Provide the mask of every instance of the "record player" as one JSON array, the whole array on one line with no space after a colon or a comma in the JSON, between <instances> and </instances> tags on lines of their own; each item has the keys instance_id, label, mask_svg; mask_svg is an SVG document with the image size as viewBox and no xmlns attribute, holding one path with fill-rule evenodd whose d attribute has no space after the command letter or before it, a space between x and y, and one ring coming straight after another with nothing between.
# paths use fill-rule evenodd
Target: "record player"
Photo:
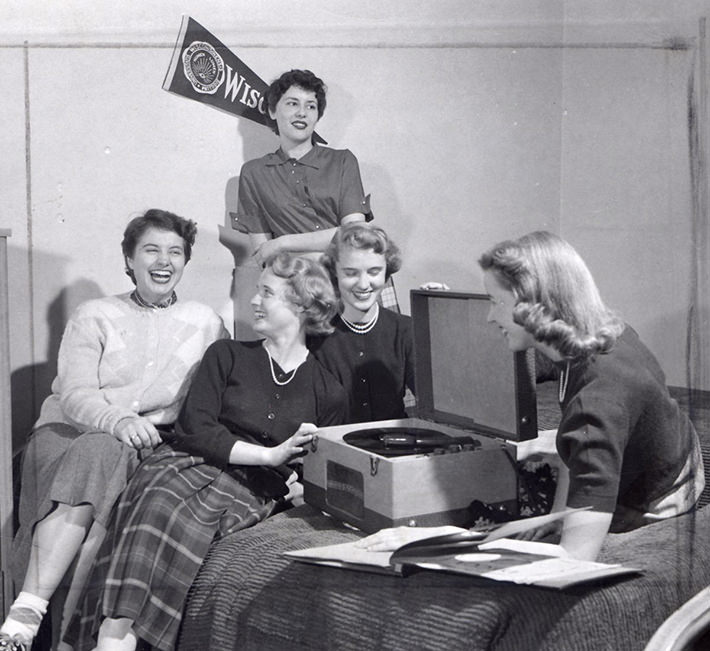
<instances>
[{"instance_id":1,"label":"record player","mask_svg":"<svg viewBox=\"0 0 710 651\"><path fill-rule=\"evenodd\" d=\"M489 303L487 295L456 292L412 290L411 299L416 355L417 409L413 418L344 425L320 429L303 461L304 501L366 532L399 525L426 526L445 524L466 525L471 517L469 506L474 500L517 516L517 479L514 442L537 436L537 420L534 367L526 353L512 353L497 328L487 322Z\"/></svg>"}]
</instances>

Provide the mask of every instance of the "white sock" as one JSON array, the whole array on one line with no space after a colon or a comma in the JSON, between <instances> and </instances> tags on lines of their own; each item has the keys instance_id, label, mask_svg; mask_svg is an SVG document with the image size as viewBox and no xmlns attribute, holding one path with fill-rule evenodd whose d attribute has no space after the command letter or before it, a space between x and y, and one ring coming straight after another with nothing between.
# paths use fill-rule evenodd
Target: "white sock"
<instances>
[{"instance_id":1,"label":"white sock","mask_svg":"<svg viewBox=\"0 0 710 651\"><path fill-rule=\"evenodd\" d=\"M0 628L1 632L13 637L17 636L22 642L29 644L36 636L43 618L48 609L48 601L30 593L22 591L18 596L10 608L8 616Z\"/></svg>"},{"instance_id":2,"label":"white sock","mask_svg":"<svg viewBox=\"0 0 710 651\"><path fill-rule=\"evenodd\" d=\"M102 622L100 627L95 651L102 651L106 650L117 651L134 651L137 646L137 637L132 628L133 624L133 620L126 618L110 618L106 617Z\"/></svg>"}]
</instances>

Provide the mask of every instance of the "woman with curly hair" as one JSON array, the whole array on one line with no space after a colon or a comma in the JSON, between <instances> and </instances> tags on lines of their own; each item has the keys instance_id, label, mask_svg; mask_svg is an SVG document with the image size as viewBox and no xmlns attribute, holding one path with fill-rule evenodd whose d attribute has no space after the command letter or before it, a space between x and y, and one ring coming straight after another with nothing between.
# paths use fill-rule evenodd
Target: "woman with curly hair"
<instances>
[{"instance_id":1,"label":"woman with curly hair","mask_svg":"<svg viewBox=\"0 0 710 651\"><path fill-rule=\"evenodd\" d=\"M654 356L640 340L636 332L605 306L586 264L570 244L549 232L534 232L520 238L499 243L483 254L479 261L491 304L488 320L500 327L511 351L538 350L560 370L559 399L562 412L555 443L561 464L553 510L587 507L566 516L562 525L560 544L565 555L594 561L608 532L620 532L692 511L704 487L703 465L696 431L667 390L664 374ZM406 527L382 531L360 541L364 548L379 551L393 549L408 540ZM538 539L560 533L559 524L539 528L526 537Z\"/></svg>"},{"instance_id":2,"label":"woman with curly hair","mask_svg":"<svg viewBox=\"0 0 710 651\"><path fill-rule=\"evenodd\" d=\"M308 344L318 360L337 377L345 389L349 400L348 423L402 418L406 417L404 400L407 387L414 393L414 347L411 317L380 307L379 300L387 281L402 266L399 250L383 229L361 222L340 227L321 259L330 274L340 299L340 312L332 321L333 334L309 338Z\"/></svg>"},{"instance_id":3,"label":"woman with curly hair","mask_svg":"<svg viewBox=\"0 0 710 651\"><path fill-rule=\"evenodd\" d=\"M668 391L660 365L633 330L604 305L589 269L574 248L564 240L548 232L533 232L516 240L501 242L484 253L479 261L491 303L489 321L498 324L513 352L534 348L551 360L560 370L559 394L562 416L556 438L556 449L564 466L554 507L592 507L565 517L560 544L569 555L594 560L607 533L624 531L693 510L705 483L697 433ZM548 530L536 532L535 538L552 532Z\"/></svg>"},{"instance_id":4,"label":"woman with curly hair","mask_svg":"<svg viewBox=\"0 0 710 651\"><path fill-rule=\"evenodd\" d=\"M331 283L323 267L312 260L283 253L267 261L251 303L254 311L254 330L264 339L247 342L228 340L216 342L205 353L176 424L175 435L149 456L136 472L120 500L106 540L97 560L89 591L85 597L80 630L73 629L68 636L75 649L95 648L90 639L99 627L97 649L135 649L139 637L160 650L174 649L187 593L214 538L255 525L271 514L277 505L298 495L301 489L295 468L317 428L342 423L346 401L342 387L309 353L305 344L306 334L327 333L337 304Z\"/></svg>"}]
</instances>

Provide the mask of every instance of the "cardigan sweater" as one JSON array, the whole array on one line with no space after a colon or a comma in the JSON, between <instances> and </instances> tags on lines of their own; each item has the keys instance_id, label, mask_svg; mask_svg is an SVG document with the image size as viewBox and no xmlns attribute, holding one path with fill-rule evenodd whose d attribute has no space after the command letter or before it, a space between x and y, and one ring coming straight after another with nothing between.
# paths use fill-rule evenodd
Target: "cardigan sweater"
<instances>
[{"instance_id":1,"label":"cardigan sweater","mask_svg":"<svg viewBox=\"0 0 710 651\"><path fill-rule=\"evenodd\" d=\"M170 307L160 309L140 307L126 294L87 301L79 306L68 322L61 341L58 357L58 373L52 385L52 393L44 402L35 428L50 422L67 423L80 432L98 430L113 434L117 423L123 418L141 415L156 425L171 424L176 420L192 376L207 347L215 340L229 336L219 316L208 306L192 301L178 301Z\"/></svg>"}]
</instances>

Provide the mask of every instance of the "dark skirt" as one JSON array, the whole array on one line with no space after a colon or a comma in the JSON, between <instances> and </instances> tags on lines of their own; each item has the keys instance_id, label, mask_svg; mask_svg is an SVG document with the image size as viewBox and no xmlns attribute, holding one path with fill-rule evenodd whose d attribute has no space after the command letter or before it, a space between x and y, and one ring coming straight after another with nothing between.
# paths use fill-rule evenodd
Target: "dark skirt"
<instances>
[{"instance_id":1,"label":"dark skirt","mask_svg":"<svg viewBox=\"0 0 710 651\"><path fill-rule=\"evenodd\" d=\"M154 647L167 651L175 646L187 594L214 538L252 526L267 517L275 507L272 500L255 494L227 473L204 462L202 458L173 450L169 445L164 444L142 463L118 503L105 540L96 560L85 596L66 639L78 651L94 648L95 637L103 617L133 619L135 633Z\"/></svg>"},{"instance_id":2,"label":"dark skirt","mask_svg":"<svg viewBox=\"0 0 710 651\"><path fill-rule=\"evenodd\" d=\"M94 520L106 527L113 507L139 463L138 454L135 449L117 440L113 435L99 431L81 433L69 424L49 423L38 428L31 434L24 452L20 500L18 512L19 526L12 548L12 574L18 586L22 584L27 568L35 525L42 520L60 503L71 505L91 504L94 509Z\"/></svg>"}]
</instances>

